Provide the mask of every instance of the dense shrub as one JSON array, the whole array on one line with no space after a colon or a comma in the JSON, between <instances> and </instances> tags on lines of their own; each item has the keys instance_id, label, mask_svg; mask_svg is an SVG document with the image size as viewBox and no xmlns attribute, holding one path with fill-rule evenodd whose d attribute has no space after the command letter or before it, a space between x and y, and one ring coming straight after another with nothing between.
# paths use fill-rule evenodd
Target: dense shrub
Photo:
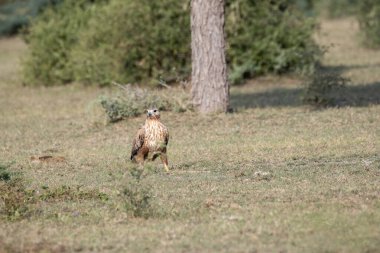
<instances>
[{"instance_id":1,"label":"dense shrub","mask_svg":"<svg viewBox=\"0 0 380 253\"><path fill-rule=\"evenodd\" d=\"M358 5L360 2L360 0L288 0L291 5L297 8L304 13L309 16L313 16L317 15L329 18L337 18L355 15L357 13Z\"/></svg>"},{"instance_id":2,"label":"dense shrub","mask_svg":"<svg viewBox=\"0 0 380 253\"><path fill-rule=\"evenodd\" d=\"M358 5L362 0L327 0L319 1L319 2L315 0L315 5L318 9L320 13L330 18L336 18L355 15L357 13Z\"/></svg>"},{"instance_id":3,"label":"dense shrub","mask_svg":"<svg viewBox=\"0 0 380 253\"><path fill-rule=\"evenodd\" d=\"M166 0L158 1L140 0L113 0L105 1L67 0L57 8L51 8L35 21L28 39L30 43L30 54L24 66L25 83L41 83L46 85L76 81L105 85L115 81L126 83L145 83L156 84L161 80L168 82L182 80L190 74L190 18L188 0ZM312 68L319 51L311 39L314 25L293 8L289 8L280 1L228 0L227 4L226 19L226 28L228 43L227 52L232 82L238 82L246 78L271 72L278 73Z\"/></svg>"},{"instance_id":4,"label":"dense shrub","mask_svg":"<svg viewBox=\"0 0 380 253\"><path fill-rule=\"evenodd\" d=\"M32 28L28 40L30 44L30 54L24 65L24 79L27 84L41 83L47 85L77 81L100 84L108 84L113 80L127 82L137 82L158 79L165 73L164 79L168 79L169 72L181 73L188 65L190 51L189 46L189 33L187 29L181 30L189 24L189 16L183 1L167 0L158 2L129 0L131 1L114 0L107 4L102 3L107 1L67 0L57 8L51 8L38 18Z\"/></svg>"},{"instance_id":5,"label":"dense shrub","mask_svg":"<svg viewBox=\"0 0 380 253\"><path fill-rule=\"evenodd\" d=\"M302 99L304 103L312 106L319 107L334 106L338 106L345 99L343 90L346 86L349 81L350 80L344 77L339 73L324 70L322 67L318 67L310 76L304 84L305 86L303 95Z\"/></svg>"},{"instance_id":6,"label":"dense shrub","mask_svg":"<svg viewBox=\"0 0 380 253\"><path fill-rule=\"evenodd\" d=\"M30 1L22 0L16 1L1 1L0 4L3 3L0 7L0 36L12 35L16 33L23 27L28 26L30 19L36 16L40 13L43 8L50 4L55 4L59 2L59 0L28 0Z\"/></svg>"},{"instance_id":7,"label":"dense shrub","mask_svg":"<svg viewBox=\"0 0 380 253\"><path fill-rule=\"evenodd\" d=\"M358 18L363 36L363 41L366 46L371 47L380 47L380 0L361 0L359 7Z\"/></svg>"},{"instance_id":8,"label":"dense shrub","mask_svg":"<svg viewBox=\"0 0 380 253\"><path fill-rule=\"evenodd\" d=\"M230 68L230 79L234 84L244 79L263 74L270 73L280 74L286 72L293 71L310 72L319 55L319 50L311 38L314 24L310 20L306 20L303 16L294 9L288 7L280 1L248 1L229 1L227 16L227 23L226 30L228 38L228 56Z\"/></svg>"},{"instance_id":9,"label":"dense shrub","mask_svg":"<svg viewBox=\"0 0 380 253\"><path fill-rule=\"evenodd\" d=\"M309 16L311 16L315 15L316 10L315 8L316 4L316 0L289 0L291 5L295 6L297 8L304 13Z\"/></svg>"},{"instance_id":10,"label":"dense shrub","mask_svg":"<svg viewBox=\"0 0 380 253\"><path fill-rule=\"evenodd\" d=\"M100 4L106 1L98 0L67 0L56 6L50 7L33 22L29 34L26 38L30 49L25 61L23 63L23 70L24 82L27 84L42 84L46 85L61 84L74 81L73 69L74 67L71 63L69 56L72 49L78 42L79 31L84 27L90 17L95 11L98 6L94 3Z\"/></svg>"},{"instance_id":11,"label":"dense shrub","mask_svg":"<svg viewBox=\"0 0 380 253\"><path fill-rule=\"evenodd\" d=\"M166 81L176 80L177 75L183 76L189 72L190 47L189 16L186 1L170 0L153 1L149 0L129 1L116 0L111 2L90 18L87 29L80 33L80 40L72 55L73 62L76 67L75 75L77 80L93 83L108 84L112 81L120 80L126 83L133 82L149 81L157 83L160 78Z\"/></svg>"}]
</instances>

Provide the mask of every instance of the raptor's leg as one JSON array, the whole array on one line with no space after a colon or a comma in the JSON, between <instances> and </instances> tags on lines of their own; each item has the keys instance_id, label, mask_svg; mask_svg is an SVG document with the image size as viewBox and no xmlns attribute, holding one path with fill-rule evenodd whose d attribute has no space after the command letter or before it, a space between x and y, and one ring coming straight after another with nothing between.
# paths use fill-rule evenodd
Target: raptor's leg
<instances>
[{"instance_id":1,"label":"raptor's leg","mask_svg":"<svg viewBox=\"0 0 380 253\"><path fill-rule=\"evenodd\" d=\"M138 164L140 168L140 169L144 169L144 165L146 157L147 157L147 153L142 153L138 154L135 158L135 159Z\"/></svg>"},{"instance_id":2,"label":"raptor's leg","mask_svg":"<svg viewBox=\"0 0 380 253\"><path fill-rule=\"evenodd\" d=\"M160 153L154 153L151 160L153 161L162 154Z\"/></svg>"},{"instance_id":3,"label":"raptor's leg","mask_svg":"<svg viewBox=\"0 0 380 253\"><path fill-rule=\"evenodd\" d=\"M142 159L138 161L138 166L139 170L143 170L144 168L144 159L143 161Z\"/></svg>"},{"instance_id":4,"label":"raptor's leg","mask_svg":"<svg viewBox=\"0 0 380 253\"><path fill-rule=\"evenodd\" d=\"M168 161L167 154L165 153L161 153L161 157L160 155L161 161L162 161L166 172L169 172Z\"/></svg>"}]
</instances>

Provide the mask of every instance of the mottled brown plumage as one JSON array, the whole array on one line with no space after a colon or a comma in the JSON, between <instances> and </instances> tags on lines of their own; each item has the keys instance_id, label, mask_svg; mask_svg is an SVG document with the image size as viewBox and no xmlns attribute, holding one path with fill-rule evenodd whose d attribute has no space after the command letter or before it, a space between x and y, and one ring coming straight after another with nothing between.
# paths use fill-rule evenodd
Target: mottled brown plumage
<instances>
[{"instance_id":1,"label":"mottled brown plumage","mask_svg":"<svg viewBox=\"0 0 380 253\"><path fill-rule=\"evenodd\" d=\"M166 171L169 171L168 165L167 154L166 155L169 138L169 133L165 125L161 123L160 118L160 112L156 109L149 109L147 112L147 117L145 123L137 132L132 144L131 159L132 160L137 162L142 165L146 159L155 160L159 155L163 163Z\"/></svg>"}]
</instances>

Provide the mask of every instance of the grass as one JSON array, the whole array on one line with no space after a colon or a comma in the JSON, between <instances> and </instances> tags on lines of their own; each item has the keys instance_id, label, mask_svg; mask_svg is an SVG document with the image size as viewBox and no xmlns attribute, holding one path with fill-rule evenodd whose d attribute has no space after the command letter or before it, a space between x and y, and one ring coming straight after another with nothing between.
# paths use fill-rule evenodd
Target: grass
<instances>
[{"instance_id":1,"label":"grass","mask_svg":"<svg viewBox=\"0 0 380 253\"><path fill-rule=\"evenodd\" d=\"M133 175L135 166L128 161L131 139L145 118L139 117L112 124L105 124L103 111L95 102L99 96L113 91L78 85L46 88L22 87L18 77L18 57L27 49L18 39L0 40L0 116L0 164L7 165L7 170L22 177L25 190L43 196L27 206L31 215L17 220L0 219L0 252L222 252L380 252L380 159L379 155L380 117L380 52L361 48L355 36L356 23L349 19L322 22L320 31L316 36L320 44L335 44L326 55L325 66L332 71L338 71L353 80L348 89L350 99L345 107L322 110L311 110L299 103L300 87L298 79L269 77L254 80L246 85L232 88L231 103L238 112L224 115L201 116L191 112L180 113L166 112L161 117L170 130L169 159L172 170L167 176L159 162L150 164L141 178ZM149 216L130 215L125 206L126 200L125 190L132 185L141 185L142 195L149 186ZM138 197L140 187L132 190Z\"/></svg>"}]
</instances>

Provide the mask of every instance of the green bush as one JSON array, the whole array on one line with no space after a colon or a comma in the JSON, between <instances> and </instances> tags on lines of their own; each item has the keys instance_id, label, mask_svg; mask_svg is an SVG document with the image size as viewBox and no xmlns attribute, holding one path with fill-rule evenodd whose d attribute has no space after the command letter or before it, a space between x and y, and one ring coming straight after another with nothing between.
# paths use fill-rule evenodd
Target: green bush
<instances>
[{"instance_id":1,"label":"green bush","mask_svg":"<svg viewBox=\"0 0 380 253\"><path fill-rule=\"evenodd\" d=\"M330 18L338 18L342 17L355 15L357 13L358 5L361 1L362 0L325 0L317 2L315 4L321 14L326 16Z\"/></svg>"},{"instance_id":2,"label":"green bush","mask_svg":"<svg viewBox=\"0 0 380 253\"><path fill-rule=\"evenodd\" d=\"M76 67L75 75L77 80L91 83L108 84L112 81L121 81L125 83L149 82L158 84L159 78L168 81L174 80L179 76L185 76L189 71L190 47L189 18L186 1L170 0L153 1L149 0L133 0L125 1L115 0L106 5L90 18L87 29L81 32L79 43L72 53L73 63Z\"/></svg>"},{"instance_id":3,"label":"green bush","mask_svg":"<svg viewBox=\"0 0 380 253\"><path fill-rule=\"evenodd\" d=\"M17 1L1 1L0 4L4 2L4 4L0 6L0 36L12 35L18 32L21 28L26 27L29 23L30 19L38 15L42 10L44 8L50 4L55 4L61 1L57 0L31 0L27 1L23 0L19 0Z\"/></svg>"},{"instance_id":4,"label":"green bush","mask_svg":"<svg viewBox=\"0 0 380 253\"><path fill-rule=\"evenodd\" d=\"M323 70L321 68L317 68L315 72L310 76L304 84L305 86L304 92L302 98L304 103L312 106L317 107L338 106L341 101L339 100L346 99L341 95L344 95L343 89L344 89L349 81L349 79L341 76L341 74L329 71Z\"/></svg>"},{"instance_id":5,"label":"green bush","mask_svg":"<svg viewBox=\"0 0 380 253\"><path fill-rule=\"evenodd\" d=\"M366 46L375 48L380 46L380 0L362 0L359 6L358 19L360 24L361 32L363 36L363 41Z\"/></svg>"},{"instance_id":6,"label":"green bush","mask_svg":"<svg viewBox=\"0 0 380 253\"><path fill-rule=\"evenodd\" d=\"M168 0L157 1L141 0L111 0L107 1L67 0L62 4L47 10L35 21L27 38L30 43L30 53L24 65L24 79L26 84L38 83L48 85L65 83L75 81L107 85L112 82L158 84L160 79L166 82L182 80L188 77L191 63L190 34L190 17L188 1ZM280 1L228 0L226 7L226 30L228 42L227 55L230 66L231 81L235 83L254 76L269 73L282 73L298 70L304 71L313 67L318 54L318 49L311 38L314 24L292 8L288 8Z\"/></svg>"},{"instance_id":7,"label":"green bush","mask_svg":"<svg viewBox=\"0 0 380 253\"><path fill-rule=\"evenodd\" d=\"M183 112L192 109L188 96L188 92L181 89L177 89L171 88L170 91L155 91L143 89L138 87L134 87L130 85L123 86L119 85L121 87L121 91L114 95L110 96L104 96L100 98L100 103L107 115L110 122L114 122L132 117L138 116L145 112L147 108L156 108L162 111L168 111Z\"/></svg>"},{"instance_id":8,"label":"green bush","mask_svg":"<svg viewBox=\"0 0 380 253\"><path fill-rule=\"evenodd\" d=\"M314 23L310 20L306 19L294 9L284 7L287 5L281 5L281 1L247 1L230 1L227 10L227 22L226 29L228 40L229 49L227 49L230 68L230 79L232 83L238 83L245 79L264 74L271 73L281 74L287 72L298 71L303 73L311 71L319 55L319 49L311 38L313 32Z\"/></svg>"},{"instance_id":9,"label":"green bush","mask_svg":"<svg viewBox=\"0 0 380 253\"><path fill-rule=\"evenodd\" d=\"M47 85L62 84L74 81L73 66L69 58L72 48L78 43L79 37L79 32L85 25L92 14L94 14L97 7L96 3L100 4L106 1L98 0L66 0L61 4L51 7L44 11L38 18L33 21L30 29L30 33L26 36L26 40L29 44L29 52L23 64L23 72L24 82L29 85L40 84Z\"/></svg>"},{"instance_id":10,"label":"green bush","mask_svg":"<svg viewBox=\"0 0 380 253\"><path fill-rule=\"evenodd\" d=\"M311 16L315 15L316 11L315 7L316 3L316 0L290 0L290 4L291 4L307 15L310 16Z\"/></svg>"},{"instance_id":11,"label":"green bush","mask_svg":"<svg viewBox=\"0 0 380 253\"><path fill-rule=\"evenodd\" d=\"M317 15L329 18L338 18L355 15L357 13L358 7L360 0L289 0L290 4L298 9L308 16L315 16Z\"/></svg>"}]
</instances>

